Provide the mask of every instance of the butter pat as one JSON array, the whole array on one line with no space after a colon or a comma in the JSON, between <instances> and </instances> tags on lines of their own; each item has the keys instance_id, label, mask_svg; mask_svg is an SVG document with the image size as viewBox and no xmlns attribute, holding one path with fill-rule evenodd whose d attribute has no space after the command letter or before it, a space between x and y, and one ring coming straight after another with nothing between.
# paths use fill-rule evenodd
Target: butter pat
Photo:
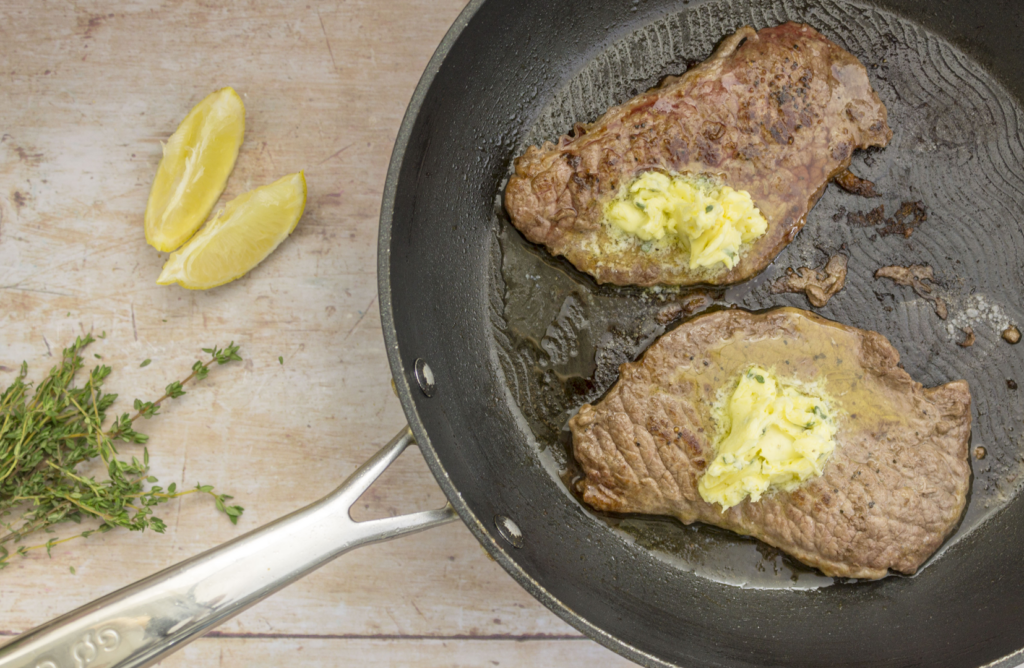
<instances>
[{"instance_id":1,"label":"butter pat","mask_svg":"<svg viewBox=\"0 0 1024 668\"><path fill-rule=\"evenodd\" d=\"M661 247L679 244L689 251L689 269L714 266L720 263L731 269L739 259L740 247L761 237L767 231L767 222L755 205L749 193L718 184L707 178L669 175L652 171L643 174L622 191L619 196L606 205L604 211L605 221L615 229Z\"/></svg>"},{"instance_id":2,"label":"butter pat","mask_svg":"<svg viewBox=\"0 0 1024 668\"><path fill-rule=\"evenodd\" d=\"M734 391L717 410L718 428L715 457L698 483L699 493L706 502L719 504L726 510L749 497L756 503L768 489L791 491L806 480L820 476L835 446L834 437L836 430L834 417L825 400L802 391L793 385L782 381L771 372L755 365L742 375Z\"/></svg>"}]
</instances>

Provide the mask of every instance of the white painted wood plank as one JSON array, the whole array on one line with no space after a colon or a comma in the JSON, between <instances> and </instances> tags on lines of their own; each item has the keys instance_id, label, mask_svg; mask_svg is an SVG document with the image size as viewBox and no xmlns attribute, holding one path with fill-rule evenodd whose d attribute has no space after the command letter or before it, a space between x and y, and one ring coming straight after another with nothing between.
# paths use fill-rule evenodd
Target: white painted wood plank
<instances>
[{"instance_id":1,"label":"white painted wood plank","mask_svg":"<svg viewBox=\"0 0 1024 668\"><path fill-rule=\"evenodd\" d=\"M90 349L115 368L108 388L123 395L122 411L134 397L153 398L174 378L185 375L202 346L240 342L245 363L214 370L208 379L147 424L153 469L163 484L213 483L247 508L237 528L213 513L207 500L187 496L160 509L168 534L113 532L13 561L0 575L0 633L8 637L325 495L404 424L401 408L391 392L376 300L375 252L379 206L390 151L409 98L432 51L463 6L465 0L410 0L315 3L257 0L235 3L160 3L148 0L112 4L88 1L0 4L0 107L4 121L0 134L0 383L8 383L23 359L36 379L46 372L61 348L85 331L108 333ZM350 665L618 665L610 653L584 639L538 604L483 552L464 526L454 525L351 553L223 626L222 636L201 640L166 665L338 665L343 656ZM161 145L194 103L223 85L233 85L247 102L246 139L222 201L303 168L309 183L308 210L292 237L249 276L204 294L154 285L164 258L143 241L142 216ZM443 497L414 450L367 496L363 513L392 514L441 504Z\"/></svg>"},{"instance_id":2,"label":"white painted wood plank","mask_svg":"<svg viewBox=\"0 0 1024 668\"><path fill-rule=\"evenodd\" d=\"M486 667L621 668L634 665L597 644L584 639L572 640L496 640L401 639L348 641L315 639L277 640L216 638L201 640L186 648L178 655L158 664L164 668L176 668L188 666L217 666L223 668L248 668L252 666L302 666L310 668L352 666L363 668L404 667L413 668L469 668Z\"/></svg>"}]
</instances>

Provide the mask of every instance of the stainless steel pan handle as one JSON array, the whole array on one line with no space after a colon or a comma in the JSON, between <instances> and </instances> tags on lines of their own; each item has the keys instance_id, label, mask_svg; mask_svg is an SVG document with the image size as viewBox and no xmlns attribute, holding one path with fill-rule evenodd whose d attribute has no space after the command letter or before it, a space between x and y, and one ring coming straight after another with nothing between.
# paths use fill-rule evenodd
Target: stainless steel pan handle
<instances>
[{"instance_id":1,"label":"stainless steel pan handle","mask_svg":"<svg viewBox=\"0 0 1024 668\"><path fill-rule=\"evenodd\" d=\"M327 497L271 523L106 596L28 632L0 649L0 667L73 668L137 667L150 665L249 607L351 549L440 525L458 518L450 504L441 509L363 522L352 521L349 510L361 495L414 440L408 426Z\"/></svg>"}]
</instances>

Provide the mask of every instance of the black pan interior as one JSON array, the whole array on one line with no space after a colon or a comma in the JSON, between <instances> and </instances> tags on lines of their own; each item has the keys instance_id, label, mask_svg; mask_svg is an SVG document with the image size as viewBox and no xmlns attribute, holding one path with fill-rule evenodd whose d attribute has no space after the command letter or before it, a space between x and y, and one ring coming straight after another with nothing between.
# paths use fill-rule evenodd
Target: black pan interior
<instances>
[{"instance_id":1,"label":"black pan interior","mask_svg":"<svg viewBox=\"0 0 1024 668\"><path fill-rule=\"evenodd\" d=\"M1022 578L1024 503L1019 499L1024 403L1008 381L1024 381L1024 346L1010 346L999 337L1007 322L1024 323L1024 226L1024 147L1021 142L1024 56L1018 44L1024 11L1018 2L797 3L714 0L710 2L472 2L442 45L421 82L396 145L382 212L380 271L382 312L392 365L409 417L435 474L475 534L513 576L561 616L610 647L646 665L973 666L999 661L1024 646ZM714 304L760 308L785 304L807 307L802 297L770 294L766 284L787 266L819 266L834 251L850 254L848 287L819 312L841 322L882 332L898 347L907 370L926 386L966 377L974 399L974 441L989 453L974 465L973 493L963 525L941 554L913 578L891 577L875 583L832 583L760 545L715 530L648 518L608 518L589 511L572 497L558 475L571 466L563 422L581 403L598 398L615 379L617 364L637 356L667 325L666 316L693 295L602 287L523 241L505 221L498 197L514 156L528 144L549 139L708 55L718 39L746 22L760 27L791 19L808 22L867 63L874 86L888 107L895 136L889 148L855 158L856 173L876 181L884 197L865 201L830 187L796 240L759 279L709 296ZM871 278L880 265L932 264L951 315L944 322L913 291ZM905 202L921 202L929 217L907 238L850 220L882 205L888 218ZM417 389L412 370L417 357L428 361L438 389L430 399ZM524 533L521 549L496 536L496 515L510 516ZM978 340L970 349L955 345L970 325Z\"/></svg>"}]
</instances>

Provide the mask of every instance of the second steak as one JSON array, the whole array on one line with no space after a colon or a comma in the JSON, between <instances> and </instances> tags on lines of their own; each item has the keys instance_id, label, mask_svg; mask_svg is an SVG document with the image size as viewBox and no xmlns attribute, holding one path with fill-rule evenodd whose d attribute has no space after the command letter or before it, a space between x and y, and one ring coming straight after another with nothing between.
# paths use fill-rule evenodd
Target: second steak
<instances>
[{"instance_id":1,"label":"second steak","mask_svg":"<svg viewBox=\"0 0 1024 668\"><path fill-rule=\"evenodd\" d=\"M758 314L736 309L698 316L657 340L637 362L621 365L619 380L597 405L584 405L570 421L575 455L586 477L578 484L584 500L593 507L608 512L672 515L687 524L700 521L756 537L833 576L878 579L892 570L912 575L955 528L965 506L972 471L967 457L971 427L970 392L965 380L926 389L899 366L899 354L882 335L832 322L798 309L782 308ZM751 497L723 511L721 504L705 502L697 486L716 456L716 443L722 435L713 410L725 386L753 363L776 371L780 376L818 385L831 397L839 418L834 451L820 477L809 479L790 491L774 491L755 501Z\"/></svg>"}]
</instances>

